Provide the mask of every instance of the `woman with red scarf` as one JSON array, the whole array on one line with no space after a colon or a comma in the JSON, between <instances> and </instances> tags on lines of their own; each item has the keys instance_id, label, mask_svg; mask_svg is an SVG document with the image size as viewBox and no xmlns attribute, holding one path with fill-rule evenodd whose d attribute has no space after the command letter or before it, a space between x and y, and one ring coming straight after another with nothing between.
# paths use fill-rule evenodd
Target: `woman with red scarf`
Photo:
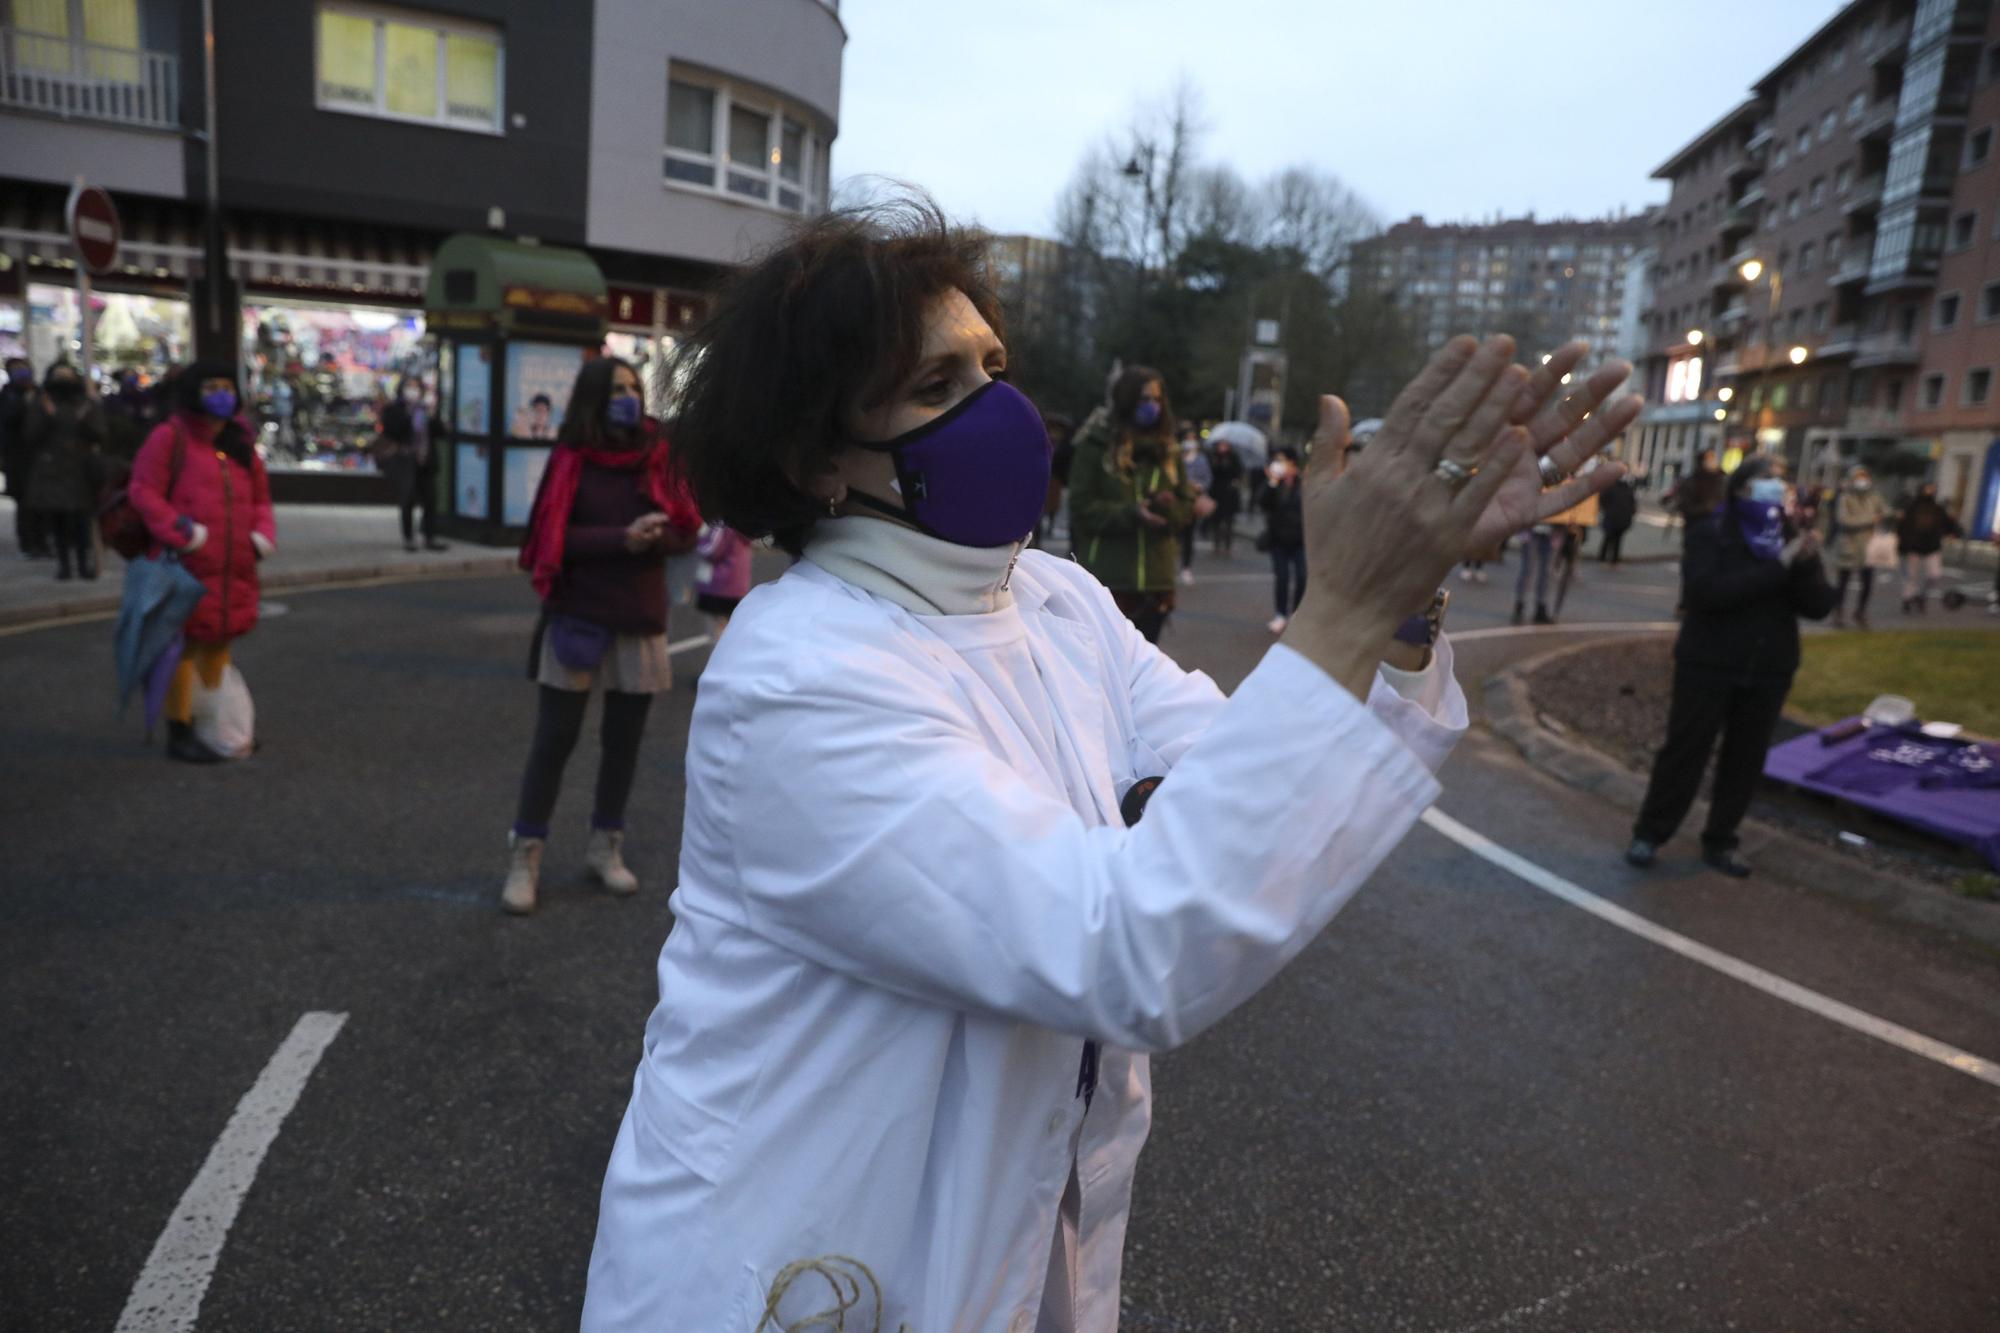
<instances>
[{"instance_id":1,"label":"woman with red scarf","mask_svg":"<svg viewBox=\"0 0 2000 1333\"><path fill-rule=\"evenodd\" d=\"M588 363L579 374L533 508L520 558L544 604L529 668L539 687L538 719L510 839L511 861L501 900L507 911L524 915L536 907L541 860L564 768L580 734L590 692L602 687L601 754L586 860L588 871L615 895L634 894L639 884L622 859L624 812L633 782L645 721L654 694L670 688L665 556L691 549L701 521L693 503L668 469L668 443L655 421L645 416L638 376L625 360L602 358Z\"/></svg>"}]
</instances>

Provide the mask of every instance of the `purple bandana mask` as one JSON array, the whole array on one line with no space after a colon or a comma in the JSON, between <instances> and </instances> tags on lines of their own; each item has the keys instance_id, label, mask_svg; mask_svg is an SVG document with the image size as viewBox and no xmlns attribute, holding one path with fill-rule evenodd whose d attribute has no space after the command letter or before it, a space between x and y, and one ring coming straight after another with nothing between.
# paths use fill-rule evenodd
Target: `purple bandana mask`
<instances>
[{"instance_id":1,"label":"purple bandana mask","mask_svg":"<svg viewBox=\"0 0 2000 1333\"><path fill-rule=\"evenodd\" d=\"M958 545L977 548L1009 546L1024 540L1034 529L1046 505L1051 469L1051 451L1046 428L1031 401L1007 383L991 380L939 416L885 443L855 442L862 448L891 454L902 502L899 507L853 491L849 497L858 503L909 522L927 534Z\"/></svg>"},{"instance_id":2,"label":"purple bandana mask","mask_svg":"<svg viewBox=\"0 0 2000 1333\"><path fill-rule=\"evenodd\" d=\"M1732 510L1739 528L1752 553L1762 560L1778 560L1784 545L1783 504L1738 497L1732 504Z\"/></svg>"}]
</instances>

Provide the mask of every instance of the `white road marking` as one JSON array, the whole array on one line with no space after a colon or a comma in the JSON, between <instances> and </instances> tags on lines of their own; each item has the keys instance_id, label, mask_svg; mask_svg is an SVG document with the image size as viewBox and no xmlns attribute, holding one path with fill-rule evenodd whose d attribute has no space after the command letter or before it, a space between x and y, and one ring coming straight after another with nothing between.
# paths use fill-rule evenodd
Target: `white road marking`
<instances>
[{"instance_id":1,"label":"white road marking","mask_svg":"<svg viewBox=\"0 0 2000 1333\"><path fill-rule=\"evenodd\" d=\"M713 640L710 635L701 635L670 643L668 649L669 655L675 655L712 644Z\"/></svg>"},{"instance_id":2,"label":"white road marking","mask_svg":"<svg viewBox=\"0 0 2000 1333\"><path fill-rule=\"evenodd\" d=\"M348 1018L343 1013L309 1012L303 1015L243 1098L168 1221L135 1284L117 1326L117 1333L185 1333L193 1328L231 1226L265 1156L323 1054Z\"/></svg>"},{"instance_id":3,"label":"white road marking","mask_svg":"<svg viewBox=\"0 0 2000 1333\"><path fill-rule=\"evenodd\" d=\"M1546 635L1588 633L1628 633L1677 631L1680 627L1679 621L1661 622L1589 622L1540 626L1502 626L1459 631L1446 631L1453 643L1459 643L1511 636Z\"/></svg>"},{"instance_id":4,"label":"white road marking","mask_svg":"<svg viewBox=\"0 0 2000 1333\"><path fill-rule=\"evenodd\" d=\"M1964 1051L1845 1004L1665 928L1592 893L1501 846L1434 807L1423 814L1422 822L1439 834L1524 881L1611 924L1806 1011L2000 1088L2000 1064Z\"/></svg>"}]
</instances>

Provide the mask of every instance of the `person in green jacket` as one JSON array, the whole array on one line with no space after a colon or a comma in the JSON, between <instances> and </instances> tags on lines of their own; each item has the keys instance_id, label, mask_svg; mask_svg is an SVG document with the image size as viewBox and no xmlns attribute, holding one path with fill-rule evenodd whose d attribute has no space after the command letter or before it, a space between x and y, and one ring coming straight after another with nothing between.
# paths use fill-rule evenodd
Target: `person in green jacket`
<instances>
[{"instance_id":1,"label":"person in green jacket","mask_svg":"<svg viewBox=\"0 0 2000 1333\"><path fill-rule=\"evenodd\" d=\"M1175 443L1175 424L1160 375L1148 367L1132 366L1114 380L1110 404L1094 411L1077 433L1070 479L1070 508L1074 552L1087 569L1108 588L1120 608L1149 642L1156 642L1174 606L1179 556L1177 537L1197 516L1199 493L1182 472Z\"/></svg>"}]
</instances>

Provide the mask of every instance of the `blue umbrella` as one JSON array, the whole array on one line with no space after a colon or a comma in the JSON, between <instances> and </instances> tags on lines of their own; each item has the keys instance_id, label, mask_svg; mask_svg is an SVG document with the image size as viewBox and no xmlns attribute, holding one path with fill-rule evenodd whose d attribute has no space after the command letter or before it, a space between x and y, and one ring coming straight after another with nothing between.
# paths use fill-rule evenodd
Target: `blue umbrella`
<instances>
[{"instance_id":1,"label":"blue umbrella","mask_svg":"<svg viewBox=\"0 0 2000 1333\"><path fill-rule=\"evenodd\" d=\"M121 717L132 693L155 668L166 651L177 642L187 619L208 588L171 554L128 562L125 573L120 611L113 634L119 710ZM155 720L149 707L148 726Z\"/></svg>"}]
</instances>

